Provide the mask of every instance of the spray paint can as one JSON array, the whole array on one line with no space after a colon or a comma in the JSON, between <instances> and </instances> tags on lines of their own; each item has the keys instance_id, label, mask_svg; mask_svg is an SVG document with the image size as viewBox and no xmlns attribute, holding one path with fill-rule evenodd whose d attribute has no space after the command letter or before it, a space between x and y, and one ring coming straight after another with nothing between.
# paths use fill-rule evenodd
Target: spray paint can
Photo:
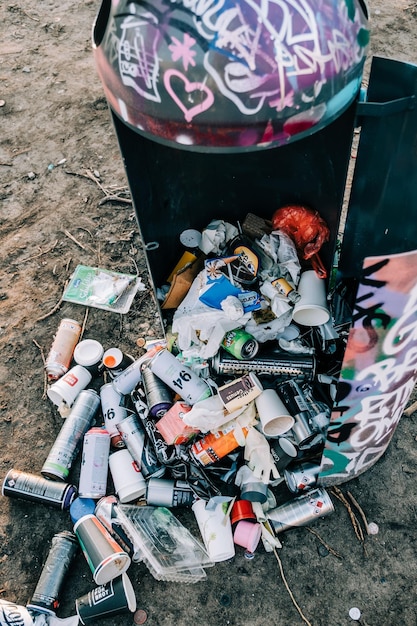
<instances>
[{"instance_id":1,"label":"spray paint can","mask_svg":"<svg viewBox=\"0 0 417 626\"><path fill-rule=\"evenodd\" d=\"M259 344L254 337L243 329L237 329L226 332L221 344L226 351L239 360L248 359L252 359L257 353L259 349Z\"/></svg>"},{"instance_id":2,"label":"spray paint can","mask_svg":"<svg viewBox=\"0 0 417 626\"><path fill-rule=\"evenodd\" d=\"M78 322L72 319L64 318L60 323L45 363L45 368L49 382L50 381L56 380L68 371L75 347L81 334L82 327Z\"/></svg>"},{"instance_id":3,"label":"spray paint can","mask_svg":"<svg viewBox=\"0 0 417 626\"><path fill-rule=\"evenodd\" d=\"M104 425L110 436L111 446L115 448L124 448L124 443L120 434L117 428L117 424L125 419L128 414L126 409L123 405L124 401L124 397L118 392L116 390L112 383L106 383L100 387L100 397L102 412L104 420Z\"/></svg>"},{"instance_id":4,"label":"spray paint can","mask_svg":"<svg viewBox=\"0 0 417 626\"><path fill-rule=\"evenodd\" d=\"M196 374L187 366L183 364L171 353L167 349L162 349L151 359L149 366L153 373L163 381L168 387L174 391L185 401L192 406L195 403L211 396L211 390L206 381L201 378Z\"/></svg>"},{"instance_id":5,"label":"spray paint can","mask_svg":"<svg viewBox=\"0 0 417 626\"><path fill-rule=\"evenodd\" d=\"M113 538L96 516L92 514L87 514L79 519L74 526L74 531L79 541L83 552L97 585L105 584L125 572L130 565L131 561L129 556Z\"/></svg>"},{"instance_id":6,"label":"spray paint can","mask_svg":"<svg viewBox=\"0 0 417 626\"><path fill-rule=\"evenodd\" d=\"M113 379L112 384L117 392L122 395L128 395L134 390L142 378L142 367L144 359L142 357L136 360Z\"/></svg>"},{"instance_id":7,"label":"spray paint can","mask_svg":"<svg viewBox=\"0 0 417 626\"><path fill-rule=\"evenodd\" d=\"M128 553L133 562L140 562L143 558L142 551L137 547L134 536L135 532L131 524L120 510L119 502L116 496L110 495L99 500L95 509L95 515L101 523L126 553Z\"/></svg>"},{"instance_id":8,"label":"spray paint can","mask_svg":"<svg viewBox=\"0 0 417 626\"><path fill-rule=\"evenodd\" d=\"M271 376L278 380L285 380L290 378L302 381L307 381L312 380L315 374L316 366L316 362L313 355L301 354L286 354L282 352L276 352L272 351L259 353L252 359L238 359L220 349L215 356L210 359L210 368L215 373L226 376L242 375L253 372L259 375Z\"/></svg>"},{"instance_id":9,"label":"spray paint can","mask_svg":"<svg viewBox=\"0 0 417 626\"><path fill-rule=\"evenodd\" d=\"M173 405L172 391L161 379L156 376L148 366L144 366L142 369L142 383L145 394L149 412L152 417L161 418Z\"/></svg>"},{"instance_id":10,"label":"spray paint can","mask_svg":"<svg viewBox=\"0 0 417 626\"><path fill-rule=\"evenodd\" d=\"M201 465L205 466L218 461L237 448L239 444L234 434L234 426L214 433L210 432L201 439L197 441L191 446L190 453ZM242 428L245 438L248 432L248 428Z\"/></svg>"},{"instance_id":11,"label":"spray paint can","mask_svg":"<svg viewBox=\"0 0 417 626\"><path fill-rule=\"evenodd\" d=\"M134 358L129 355L124 354L118 347L113 347L106 350L103 355L102 362L104 368L109 375L112 380L117 376L134 362Z\"/></svg>"},{"instance_id":12,"label":"spray paint can","mask_svg":"<svg viewBox=\"0 0 417 626\"><path fill-rule=\"evenodd\" d=\"M11 468L4 479L2 487L2 495L29 501L42 503L61 510L67 510L77 495L77 490L75 486L70 484L51 480L26 472Z\"/></svg>"},{"instance_id":13,"label":"spray paint can","mask_svg":"<svg viewBox=\"0 0 417 626\"><path fill-rule=\"evenodd\" d=\"M320 465L309 462L304 462L292 468L286 468L284 471L284 478L288 488L293 493L298 493L316 486L318 474L319 475Z\"/></svg>"},{"instance_id":14,"label":"spray paint can","mask_svg":"<svg viewBox=\"0 0 417 626\"><path fill-rule=\"evenodd\" d=\"M27 608L34 611L51 615L55 615L56 611L59 606L59 595L65 576L69 569L71 564L79 549L79 545L75 534L69 531L63 531L56 534L52 539L50 549L34 592L30 601L27 605Z\"/></svg>"},{"instance_id":15,"label":"spray paint can","mask_svg":"<svg viewBox=\"0 0 417 626\"><path fill-rule=\"evenodd\" d=\"M279 533L296 527L308 525L316 520L329 514L334 511L334 507L329 495L324 489L320 488L308 492L267 512L266 515L276 533Z\"/></svg>"},{"instance_id":16,"label":"spray paint can","mask_svg":"<svg viewBox=\"0 0 417 626\"><path fill-rule=\"evenodd\" d=\"M168 479L164 479L152 477L148 480L147 485L146 500L148 505L155 506L159 506L171 508L180 506L191 507L197 498L189 483L185 481Z\"/></svg>"},{"instance_id":17,"label":"spray paint can","mask_svg":"<svg viewBox=\"0 0 417 626\"><path fill-rule=\"evenodd\" d=\"M68 416L65 420L57 437L41 470L42 475L47 478L62 480L66 480L69 474L69 472L82 444L83 438L85 434L92 425L92 423L99 409L100 401L98 394L94 390L90 389L81 391L77 397Z\"/></svg>"},{"instance_id":18,"label":"spray paint can","mask_svg":"<svg viewBox=\"0 0 417 626\"><path fill-rule=\"evenodd\" d=\"M84 339L77 344L74 350L73 356L74 362L88 370L93 376L97 376L102 371L102 359L104 351L102 344L98 341L93 339Z\"/></svg>"},{"instance_id":19,"label":"spray paint can","mask_svg":"<svg viewBox=\"0 0 417 626\"><path fill-rule=\"evenodd\" d=\"M98 499L106 495L107 489L108 465L110 446L110 437L109 432L102 428L95 427L88 430L84 437L78 490L80 498L85 498Z\"/></svg>"},{"instance_id":20,"label":"spray paint can","mask_svg":"<svg viewBox=\"0 0 417 626\"><path fill-rule=\"evenodd\" d=\"M127 417L116 425L125 446L140 469L142 464L142 458L145 442L145 432L136 415L133 413Z\"/></svg>"},{"instance_id":21,"label":"spray paint can","mask_svg":"<svg viewBox=\"0 0 417 626\"><path fill-rule=\"evenodd\" d=\"M291 415L293 416L295 421L291 431L298 446L303 447L307 446L316 439L316 433L313 428L310 421L311 416L307 400L300 385L295 380L289 380L279 384L276 388L278 394Z\"/></svg>"}]
</instances>

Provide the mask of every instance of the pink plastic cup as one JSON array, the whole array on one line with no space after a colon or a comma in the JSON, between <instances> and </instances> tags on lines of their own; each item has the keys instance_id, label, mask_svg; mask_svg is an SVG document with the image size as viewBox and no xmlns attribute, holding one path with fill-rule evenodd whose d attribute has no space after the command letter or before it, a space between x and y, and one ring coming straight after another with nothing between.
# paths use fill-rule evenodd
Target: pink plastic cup
<instances>
[{"instance_id":1,"label":"pink plastic cup","mask_svg":"<svg viewBox=\"0 0 417 626\"><path fill-rule=\"evenodd\" d=\"M248 521L242 520L237 523L234 533L234 543L244 548L249 552L254 553L258 545L261 535L261 523L253 523Z\"/></svg>"}]
</instances>

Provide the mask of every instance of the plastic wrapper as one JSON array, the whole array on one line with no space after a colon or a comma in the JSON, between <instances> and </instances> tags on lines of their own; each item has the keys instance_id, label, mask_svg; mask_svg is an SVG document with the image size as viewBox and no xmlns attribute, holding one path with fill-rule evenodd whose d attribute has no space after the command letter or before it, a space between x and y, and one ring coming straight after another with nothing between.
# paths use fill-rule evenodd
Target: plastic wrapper
<instances>
[{"instance_id":1,"label":"plastic wrapper","mask_svg":"<svg viewBox=\"0 0 417 626\"><path fill-rule=\"evenodd\" d=\"M318 253L322 246L329 238L330 232L326 223L321 217L318 212L308 207L300 205L289 205L280 208L273 213L272 220L272 225L274 230L279 229L283 231L292 238L302 258L306 260L311 258Z\"/></svg>"}]
</instances>

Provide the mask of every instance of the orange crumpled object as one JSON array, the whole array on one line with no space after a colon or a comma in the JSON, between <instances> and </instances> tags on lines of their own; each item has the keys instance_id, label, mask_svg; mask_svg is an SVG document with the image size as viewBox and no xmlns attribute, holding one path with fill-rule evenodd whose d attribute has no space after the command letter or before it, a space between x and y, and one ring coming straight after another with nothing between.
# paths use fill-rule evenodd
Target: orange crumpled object
<instances>
[{"instance_id":1,"label":"orange crumpled object","mask_svg":"<svg viewBox=\"0 0 417 626\"><path fill-rule=\"evenodd\" d=\"M316 255L324 243L329 240L330 231L326 223L320 216L318 212L308 207L301 205L290 205L279 208L275 211L272 217L272 226L274 230L281 230L287 234L294 242L297 249L305 260L309 259Z\"/></svg>"}]
</instances>

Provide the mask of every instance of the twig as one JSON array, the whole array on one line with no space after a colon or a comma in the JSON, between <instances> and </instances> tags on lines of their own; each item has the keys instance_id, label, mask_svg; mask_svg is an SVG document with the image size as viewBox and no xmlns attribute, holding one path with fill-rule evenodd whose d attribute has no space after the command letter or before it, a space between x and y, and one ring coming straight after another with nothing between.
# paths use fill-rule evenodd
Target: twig
<instances>
[{"instance_id":1,"label":"twig","mask_svg":"<svg viewBox=\"0 0 417 626\"><path fill-rule=\"evenodd\" d=\"M77 240L69 231L65 230L64 233L65 235L73 241L81 248L86 251L86 247Z\"/></svg>"},{"instance_id":2,"label":"twig","mask_svg":"<svg viewBox=\"0 0 417 626\"><path fill-rule=\"evenodd\" d=\"M345 497L342 493L335 485L332 489L332 493L343 503L347 510L355 533L359 541L363 544L364 540L364 537L362 529L349 503Z\"/></svg>"},{"instance_id":3,"label":"twig","mask_svg":"<svg viewBox=\"0 0 417 626\"><path fill-rule=\"evenodd\" d=\"M46 398L47 386L47 373L45 368L46 362L46 361L43 349L35 339L33 339L33 343L37 346L40 352L42 360L44 367L44 385L42 397L44 399Z\"/></svg>"},{"instance_id":4,"label":"twig","mask_svg":"<svg viewBox=\"0 0 417 626\"><path fill-rule=\"evenodd\" d=\"M116 195L106 195L106 197L101 200L98 204L98 206L101 206L105 204L110 202L123 204L132 205L132 200L127 198L120 197Z\"/></svg>"},{"instance_id":5,"label":"twig","mask_svg":"<svg viewBox=\"0 0 417 626\"><path fill-rule=\"evenodd\" d=\"M340 559L344 558L338 553L329 545L324 541L316 531L309 527L306 527L307 530L314 535L327 550L336 557Z\"/></svg>"},{"instance_id":6,"label":"twig","mask_svg":"<svg viewBox=\"0 0 417 626\"><path fill-rule=\"evenodd\" d=\"M417 409L417 401L415 401L407 408L403 411L403 413L406 417L410 417Z\"/></svg>"},{"instance_id":7,"label":"twig","mask_svg":"<svg viewBox=\"0 0 417 626\"><path fill-rule=\"evenodd\" d=\"M301 609L296 601L294 596L286 580L281 561L276 548L273 548L274 553L278 563L282 580L286 589L289 594L291 599L301 618L308 626L312 626L311 624L303 614Z\"/></svg>"},{"instance_id":8,"label":"twig","mask_svg":"<svg viewBox=\"0 0 417 626\"><path fill-rule=\"evenodd\" d=\"M44 315L36 319L35 322L36 323L43 320L52 315L59 309L62 303L63 299L63 294L57 304L53 307L53 309ZM67 280L64 286L64 292L68 282L68 281Z\"/></svg>"},{"instance_id":9,"label":"twig","mask_svg":"<svg viewBox=\"0 0 417 626\"><path fill-rule=\"evenodd\" d=\"M360 506L359 504L352 494L348 490L347 494L351 501L358 511L363 521L367 534L369 534L369 527L367 519L363 510Z\"/></svg>"},{"instance_id":10,"label":"twig","mask_svg":"<svg viewBox=\"0 0 417 626\"><path fill-rule=\"evenodd\" d=\"M83 322L81 330L80 339L81 340L83 336L87 322L88 317L89 313L89 308L87 308L85 313Z\"/></svg>"}]
</instances>

